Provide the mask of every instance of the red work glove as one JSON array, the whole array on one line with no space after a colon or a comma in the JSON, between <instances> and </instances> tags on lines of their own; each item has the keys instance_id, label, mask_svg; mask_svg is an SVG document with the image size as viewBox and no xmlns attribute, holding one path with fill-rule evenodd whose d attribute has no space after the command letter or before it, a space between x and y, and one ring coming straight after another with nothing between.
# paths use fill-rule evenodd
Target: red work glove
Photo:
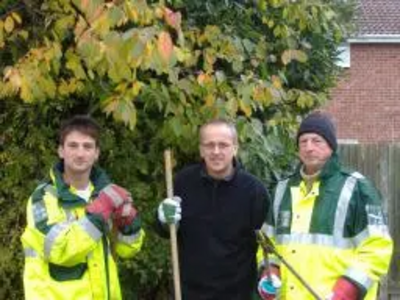
<instances>
[{"instance_id":1,"label":"red work glove","mask_svg":"<svg viewBox=\"0 0 400 300\"><path fill-rule=\"evenodd\" d=\"M338 280L333 288L333 294L330 300L355 300L359 299L359 290L357 286L348 280L347 280L343 277Z\"/></svg>"},{"instance_id":2,"label":"red work glove","mask_svg":"<svg viewBox=\"0 0 400 300\"><path fill-rule=\"evenodd\" d=\"M262 275L258 284L258 290L260 297L264 300L272 300L277 299L277 297L278 291L281 286L280 273L280 269L276 266L271 265L271 266L264 271L263 275Z\"/></svg>"},{"instance_id":3,"label":"red work glove","mask_svg":"<svg viewBox=\"0 0 400 300\"><path fill-rule=\"evenodd\" d=\"M88 213L100 215L103 219L106 223L110 218L111 213L125 202L130 202L132 201L130 193L126 190L114 184L110 184L101 190L97 198L85 208Z\"/></svg>"},{"instance_id":4,"label":"red work glove","mask_svg":"<svg viewBox=\"0 0 400 300\"><path fill-rule=\"evenodd\" d=\"M123 228L123 227L131 224L137 215L137 211L133 205L132 202L127 202L117 208L114 215L114 222L119 229Z\"/></svg>"}]
</instances>

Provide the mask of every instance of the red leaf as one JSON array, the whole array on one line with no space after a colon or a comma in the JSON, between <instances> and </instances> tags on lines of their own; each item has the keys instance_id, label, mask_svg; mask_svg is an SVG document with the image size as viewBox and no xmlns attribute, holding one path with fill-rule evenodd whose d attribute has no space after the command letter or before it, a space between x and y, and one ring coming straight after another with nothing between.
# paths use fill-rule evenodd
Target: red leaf
<instances>
[{"instance_id":1,"label":"red leaf","mask_svg":"<svg viewBox=\"0 0 400 300\"><path fill-rule=\"evenodd\" d=\"M169 33L167 32L161 32L158 38L157 45L158 50L160 55L165 62L168 62L171 58L173 51L173 45L171 37Z\"/></svg>"}]
</instances>

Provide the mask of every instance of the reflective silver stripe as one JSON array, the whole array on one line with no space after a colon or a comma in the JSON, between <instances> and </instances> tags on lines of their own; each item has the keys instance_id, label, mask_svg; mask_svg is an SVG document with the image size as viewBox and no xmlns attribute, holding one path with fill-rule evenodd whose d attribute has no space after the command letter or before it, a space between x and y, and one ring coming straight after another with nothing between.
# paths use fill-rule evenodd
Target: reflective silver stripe
<instances>
[{"instance_id":1,"label":"reflective silver stripe","mask_svg":"<svg viewBox=\"0 0 400 300\"><path fill-rule=\"evenodd\" d=\"M350 278L360 284L365 287L366 291L367 290L372 286L374 282L366 273L359 270L353 268L349 268L345 273L345 276Z\"/></svg>"},{"instance_id":2,"label":"reflective silver stripe","mask_svg":"<svg viewBox=\"0 0 400 300\"><path fill-rule=\"evenodd\" d=\"M263 223L263 224L260 230L267 236L269 237L274 236L275 232L274 227L267 224L268 223Z\"/></svg>"},{"instance_id":3,"label":"reflective silver stripe","mask_svg":"<svg viewBox=\"0 0 400 300\"><path fill-rule=\"evenodd\" d=\"M47 220L48 216L44 201L39 201L32 204L32 208L33 218L35 222L36 223L43 222L41 221Z\"/></svg>"},{"instance_id":4,"label":"reflective silver stripe","mask_svg":"<svg viewBox=\"0 0 400 300\"><path fill-rule=\"evenodd\" d=\"M45 238L44 247L44 257L47 258L49 257L54 243L57 238L63 231L69 227L69 223L67 222L63 222L53 226L48 233Z\"/></svg>"},{"instance_id":5,"label":"reflective silver stripe","mask_svg":"<svg viewBox=\"0 0 400 300\"><path fill-rule=\"evenodd\" d=\"M362 231L353 238L353 242L356 247L360 246L366 239L375 236L377 236L385 238L390 239L390 234L386 225L380 225L376 226L374 225L370 225Z\"/></svg>"},{"instance_id":6,"label":"reflective silver stripe","mask_svg":"<svg viewBox=\"0 0 400 300\"><path fill-rule=\"evenodd\" d=\"M110 197L111 197L116 206L117 206L121 205L124 201L124 200L113 188L111 184L109 185L108 185L101 191L105 193Z\"/></svg>"},{"instance_id":7,"label":"reflective silver stripe","mask_svg":"<svg viewBox=\"0 0 400 300\"><path fill-rule=\"evenodd\" d=\"M345 182L342 188L339 198L335 214L334 233L333 231L334 236L339 237L343 235L346 217L351 197L358 178L362 174L355 172L348 177Z\"/></svg>"},{"instance_id":8,"label":"reflective silver stripe","mask_svg":"<svg viewBox=\"0 0 400 300\"><path fill-rule=\"evenodd\" d=\"M133 243L139 239L142 233L142 230L139 231L139 232L132 235L124 235L120 233L118 235L118 241L122 242L129 245Z\"/></svg>"},{"instance_id":9,"label":"reflective silver stripe","mask_svg":"<svg viewBox=\"0 0 400 300\"><path fill-rule=\"evenodd\" d=\"M48 215L43 197L41 200L34 203L32 203L32 208L33 216L35 223L39 223L48 219ZM51 185L45 183L38 186L37 190L44 187L45 192L49 193L56 198L57 198L57 192L55 188Z\"/></svg>"},{"instance_id":10,"label":"reflective silver stripe","mask_svg":"<svg viewBox=\"0 0 400 300\"><path fill-rule=\"evenodd\" d=\"M371 226L365 229L356 236L352 238L344 238L341 236L333 236L321 234L298 233L294 233L278 235L276 238L277 243L284 245L284 244L289 245L293 243L297 244L308 245L313 245L326 246L334 248L348 249L352 249L359 246L368 238L372 236L377 236L390 238L389 232L386 227L385 234L382 234L382 228L379 229L379 232L371 232ZM268 229L264 229L264 225L262 231L266 233Z\"/></svg>"},{"instance_id":11,"label":"reflective silver stripe","mask_svg":"<svg viewBox=\"0 0 400 300\"><path fill-rule=\"evenodd\" d=\"M361 245L366 239L370 237L369 231L367 227L366 229L363 230L353 238L353 242L355 247L357 247Z\"/></svg>"},{"instance_id":12,"label":"reflective silver stripe","mask_svg":"<svg viewBox=\"0 0 400 300\"><path fill-rule=\"evenodd\" d=\"M76 220L76 217L74 213L69 209L65 209L66 219L67 221L71 222Z\"/></svg>"},{"instance_id":13,"label":"reflective silver stripe","mask_svg":"<svg viewBox=\"0 0 400 300\"><path fill-rule=\"evenodd\" d=\"M53 245L55 241L61 233L67 229L73 223L69 222L63 222L58 224L57 224L52 227L49 232L46 236L44 246L44 254L45 258L49 258ZM99 240L102 234L97 228L94 224L92 224L86 217L80 220L79 219L78 225L82 227L85 232L92 238L97 241L98 240Z\"/></svg>"},{"instance_id":14,"label":"reflective silver stripe","mask_svg":"<svg viewBox=\"0 0 400 300\"><path fill-rule=\"evenodd\" d=\"M274 221L275 225L277 222L278 214L280 205L283 199L284 194L288 183L289 179L285 179L287 180L280 181L277 186L275 193L274 201L273 205Z\"/></svg>"},{"instance_id":15,"label":"reflective silver stripe","mask_svg":"<svg viewBox=\"0 0 400 300\"><path fill-rule=\"evenodd\" d=\"M102 235L102 232L86 217L85 217L80 220L79 219L78 225L82 227L85 232L94 240L96 241L100 239Z\"/></svg>"},{"instance_id":16,"label":"reflective silver stripe","mask_svg":"<svg viewBox=\"0 0 400 300\"><path fill-rule=\"evenodd\" d=\"M35 191L38 190L39 190L46 186L48 183L41 183L43 184L39 184L36 188Z\"/></svg>"},{"instance_id":17,"label":"reflective silver stripe","mask_svg":"<svg viewBox=\"0 0 400 300\"><path fill-rule=\"evenodd\" d=\"M58 194L57 190L54 186L49 184L49 186L48 184L45 188L45 191L51 194L54 198L58 198Z\"/></svg>"},{"instance_id":18,"label":"reflective silver stripe","mask_svg":"<svg viewBox=\"0 0 400 300\"><path fill-rule=\"evenodd\" d=\"M121 216L126 217L130 215L132 210L133 209L131 205L123 205L122 207L122 211Z\"/></svg>"},{"instance_id":19,"label":"reflective silver stripe","mask_svg":"<svg viewBox=\"0 0 400 300\"><path fill-rule=\"evenodd\" d=\"M24 251L24 256L27 257L39 257L38 253L33 249L31 248L25 248Z\"/></svg>"},{"instance_id":20,"label":"reflective silver stripe","mask_svg":"<svg viewBox=\"0 0 400 300\"><path fill-rule=\"evenodd\" d=\"M284 245L284 244L288 245L292 244L311 245L325 246L333 248L350 249L354 248L354 240L350 238L335 237L328 235L320 234L298 233L292 233L290 234L278 235L276 238L277 243Z\"/></svg>"},{"instance_id":21,"label":"reflective silver stripe","mask_svg":"<svg viewBox=\"0 0 400 300\"><path fill-rule=\"evenodd\" d=\"M390 234L387 225L381 224L383 225L368 225L367 228L368 232L368 236L381 236L390 238Z\"/></svg>"},{"instance_id":22,"label":"reflective silver stripe","mask_svg":"<svg viewBox=\"0 0 400 300\"><path fill-rule=\"evenodd\" d=\"M362 174L358 172L354 172L350 175L358 179L364 179L365 178L363 174L362 176Z\"/></svg>"}]
</instances>

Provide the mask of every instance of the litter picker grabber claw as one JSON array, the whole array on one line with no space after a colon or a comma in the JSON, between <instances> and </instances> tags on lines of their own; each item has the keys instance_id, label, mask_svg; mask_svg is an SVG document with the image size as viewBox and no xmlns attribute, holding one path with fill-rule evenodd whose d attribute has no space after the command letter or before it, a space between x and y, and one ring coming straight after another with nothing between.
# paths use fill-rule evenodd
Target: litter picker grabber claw
<instances>
[{"instance_id":1,"label":"litter picker grabber claw","mask_svg":"<svg viewBox=\"0 0 400 300\"><path fill-rule=\"evenodd\" d=\"M257 238L259 243L263 249L266 259L266 263L268 268L268 253L271 253L275 255L288 269L301 283L313 297L317 300L323 300L323 298L319 297L317 294L311 287L291 265L278 253L270 239L260 230L256 231Z\"/></svg>"},{"instance_id":2,"label":"litter picker grabber claw","mask_svg":"<svg viewBox=\"0 0 400 300\"><path fill-rule=\"evenodd\" d=\"M169 227L171 246L171 250L173 270L173 276L174 286L175 300L181 300L181 289L180 282L179 263L177 243L176 226L175 224L170 224ZM171 151L168 149L164 151L165 172L167 193L167 198L172 198L173 196L172 170L171 157Z\"/></svg>"}]
</instances>

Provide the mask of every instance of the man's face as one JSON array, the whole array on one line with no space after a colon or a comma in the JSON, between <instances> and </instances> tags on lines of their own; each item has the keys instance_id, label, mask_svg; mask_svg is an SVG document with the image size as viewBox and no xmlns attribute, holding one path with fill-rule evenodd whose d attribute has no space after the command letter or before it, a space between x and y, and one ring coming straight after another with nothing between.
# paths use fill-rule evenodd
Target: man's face
<instances>
[{"instance_id":1,"label":"man's face","mask_svg":"<svg viewBox=\"0 0 400 300\"><path fill-rule=\"evenodd\" d=\"M333 152L329 145L325 139L319 135L315 133L304 133L299 138L299 155L300 159L304 165L307 174L312 174L318 171L323 167L325 163L331 156Z\"/></svg>"},{"instance_id":2,"label":"man's face","mask_svg":"<svg viewBox=\"0 0 400 300\"><path fill-rule=\"evenodd\" d=\"M92 167L97 160L99 156L99 149L96 144L96 141L90 136L82 133L78 131L72 131L65 137L63 145L59 145L58 151L59 157L64 160L64 166L65 172L78 175L79 174L90 173Z\"/></svg>"},{"instance_id":3,"label":"man's face","mask_svg":"<svg viewBox=\"0 0 400 300\"><path fill-rule=\"evenodd\" d=\"M234 134L230 128L224 124L211 124L202 129L200 144L200 154L205 162L207 171L210 176L216 178L223 178L231 174L233 167L232 163L237 151L237 146L235 143Z\"/></svg>"}]
</instances>

